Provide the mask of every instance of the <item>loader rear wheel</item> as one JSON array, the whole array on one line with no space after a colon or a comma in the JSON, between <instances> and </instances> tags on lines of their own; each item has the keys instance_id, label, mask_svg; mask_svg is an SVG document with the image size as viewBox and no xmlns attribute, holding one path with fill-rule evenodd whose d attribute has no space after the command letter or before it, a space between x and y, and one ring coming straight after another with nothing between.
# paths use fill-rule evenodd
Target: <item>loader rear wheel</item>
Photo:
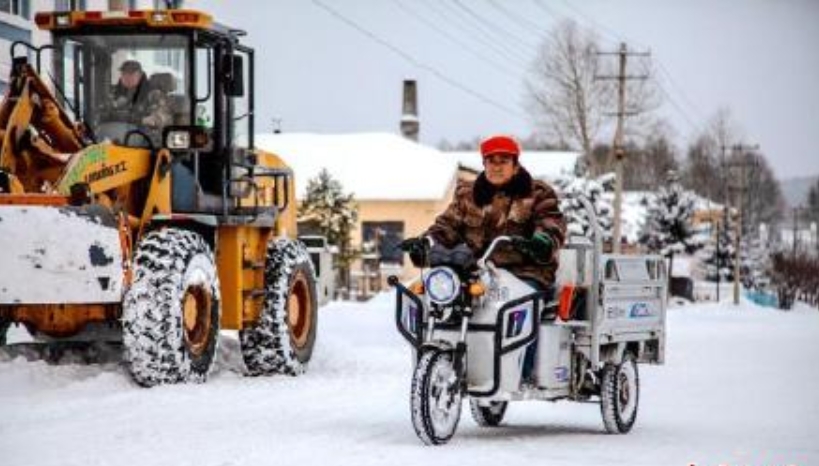
<instances>
[{"instance_id":1,"label":"loader rear wheel","mask_svg":"<svg viewBox=\"0 0 819 466\"><path fill-rule=\"evenodd\" d=\"M499 425L503 419L509 403L505 401L493 401L486 403L482 403L475 399L470 399L470 405L472 417L477 424L482 427L495 427Z\"/></svg>"},{"instance_id":2,"label":"loader rear wheel","mask_svg":"<svg viewBox=\"0 0 819 466\"><path fill-rule=\"evenodd\" d=\"M263 308L259 319L255 324L240 331L240 339L243 358L249 375L268 375L277 373L295 375L303 373L312 354L316 336L317 314L316 277L308 252L303 244L286 238L280 238L268 244L265 272L265 292Z\"/></svg>"},{"instance_id":3,"label":"loader rear wheel","mask_svg":"<svg viewBox=\"0 0 819 466\"><path fill-rule=\"evenodd\" d=\"M634 425L637 415L639 399L639 376L635 357L630 353L626 353L620 364L606 364L603 370L601 385L601 411L606 431L611 434L628 433Z\"/></svg>"},{"instance_id":4,"label":"loader rear wheel","mask_svg":"<svg viewBox=\"0 0 819 466\"><path fill-rule=\"evenodd\" d=\"M139 244L134 261L134 280L125 297L123 307L123 338L126 364L135 381L143 386L183 382L205 382L212 365L217 348L220 319L220 301L218 277L213 254L209 246L200 234L184 230L168 228L148 233Z\"/></svg>"}]
</instances>

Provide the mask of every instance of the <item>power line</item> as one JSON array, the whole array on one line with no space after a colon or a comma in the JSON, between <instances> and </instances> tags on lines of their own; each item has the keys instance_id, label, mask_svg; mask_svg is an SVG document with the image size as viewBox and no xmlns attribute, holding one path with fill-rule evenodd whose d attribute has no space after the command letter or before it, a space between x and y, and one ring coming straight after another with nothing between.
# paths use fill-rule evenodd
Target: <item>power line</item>
<instances>
[{"instance_id":1,"label":"power line","mask_svg":"<svg viewBox=\"0 0 819 466\"><path fill-rule=\"evenodd\" d=\"M509 71L507 66L499 62L492 59L485 54L466 43L446 30L441 28L433 22L416 11L413 10L399 0L392 0L395 5L405 13L411 16L444 37L462 48L477 58L483 63L490 63L492 70L503 74L516 80L520 80L520 76ZM505 55L500 55L504 58L509 58Z\"/></svg>"},{"instance_id":2,"label":"power line","mask_svg":"<svg viewBox=\"0 0 819 466\"><path fill-rule=\"evenodd\" d=\"M442 2L438 0L429 0L426 5L444 21L455 25L467 34L470 38L475 39L493 52L509 61L514 63L520 70L526 70L529 65L529 60L516 54L514 50L510 51L501 44L497 42L487 39L488 35L482 31L477 33L474 32L474 28L463 16L460 11L456 9L446 11L438 8L442 5L447 5L447 9L451 7L446 1ZM456 17L458 21L453 21Z\"/></svg>"},{"instance_id":3,"label":"power line","mask_svg":"<svg viewBox=\"0 0 819 466\"><path fill-rule=\"evenodd\" d=\"M455 4L472 17L479 23L485 25L488 30L499 36L508 38L525 48L532 49L533 45L525 40L507 30L496 23L490 22L463 3L459 0L453 0Z\"/></svg>"},{"instance_id":4,"label":"power line","mask_svg":"<svg viewBox=\"0 0 819 466\"><path fill-rule=\"evenodd\" d=\"M605 35L607 35L612 38L617 42L630 42L637 45L639 48L647 49L648 47L636 41L632 41L616 31L597 21L592 17L573 5L568 0L562 0L562 3L568 8L587 22L592 25L594 29L601 31Z\"/></svg>"},{"instance_id":5,"label":"power line","mask_svg":"<svg viewBox=\"0 0 819 466\"><path fill-rule=\"evenodd\" d=\"M539 35L543 35L542 38L548 39L549 31L541 27L536 23L523 16L519 15L503 6L495 0L486 0L490 5L502 14L524 28L525 28Z\"/></svg>"},{"instance_id":6,"label":"power line","mask_svg":"<svg viewBox=\"0 0 819 466\"><path fill-rule=\"evenodd\" d=\"M523 68L527 68L533 57L524 54L516 48L511 46L502 39L492 39L500 34L492 26L488 29L482 24L481 19L465 6L458 2L452 3L448 1L442 1L437 3L446 7L451 13L446 18L458 17L463 23L467 25L471 37L479 37L485 43L497 50L522 64ZM436 0L431 0L430 4L435 3Z\"/></svg>"},{"instance_id":7,"label":"power line","mask_svg":"<svg viewBox=\"0 0 819 466\"><path fill-rule=\"evenodd\" d=\"M518 112L468 87L453 79L431 66L418 60L413 56L375 34L342 14L338 11L318 0L312 0L313 3L326 11L339 20L363 34L370 39L397 54L418 68L424 69L448 84L488 104L513 116L523 118L524 116Z\"/></svg>"},{"instance_id":8,"label":"power line","mask_svg":"<svg viewBox=\"0 0 819 466\"><path fill-rule=\"evenodd\" d=\"M539 0L532 0L534 4L549 15L554 16L555 18L563 16L565 16L553 9L545 3Z\"/></svg>"},{"instance_id":9,"label":"power line","mask_svg":"<svg viewBox=\"0 0 819 466\"><path fill-rule=\"evenodd\" d=\"M667 81L672 85L682 98L690 109L693 110L696 115L694 116L700 117L700 120L702 120L702 113L699 109L687 96L680 86L677 85L676 81L671 74L664 65L662 61L658 58L656 61L662 74L666 77Z\"/></svg>"},{"instance_id":10,"label":"power line","mask_svg":"<svg viewBox=\"0 0 819 466\"><path fill-rule=\"evenodd\" d=\"M702 126L699 124L692 118L690 116L686 110L681 107L673 97L658 80L657 82L659 90L665 95L667 99L677 111L686 121L693 129L700 132L704 132Z\"/></svg>"}]
</instances>

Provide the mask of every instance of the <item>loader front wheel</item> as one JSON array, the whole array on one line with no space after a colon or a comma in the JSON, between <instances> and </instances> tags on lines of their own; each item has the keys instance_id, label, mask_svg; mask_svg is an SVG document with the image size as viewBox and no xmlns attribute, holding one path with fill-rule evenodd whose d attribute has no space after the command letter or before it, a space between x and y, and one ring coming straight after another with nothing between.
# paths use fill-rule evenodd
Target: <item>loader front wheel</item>
<instances>
[{"instance_id":1,"label":"loader front wheel","mask_svg":"<svg viewBox=\"0 0 819 466\"><path fill-rule=\"evenodd\" d=\"M139 244L134 261L134 279L126 294L123 306L123 338L126 363L133 378L140 385L150 387L158 384L205 381L213 363L218 341L220 318L220 301L218 277L213 254L210 247L200 234L180 229L168 228L148 233Z\"/></svg>"},{"instance_id":2,"label":"loader front wheel","mask_svg":"<svg viewBox=\"0 0 819 466\"><path fill-rule=\"evenodd\" d=\"M265 291L263 308L260 317L256 323L240 331L241 350L248 374L253 376L277 374L297 375L303 373L310 358L315 344L318 306L315 273L308 253L303 243L283 238L268 243L265 271Z\"/></svg>"}]
</instances>

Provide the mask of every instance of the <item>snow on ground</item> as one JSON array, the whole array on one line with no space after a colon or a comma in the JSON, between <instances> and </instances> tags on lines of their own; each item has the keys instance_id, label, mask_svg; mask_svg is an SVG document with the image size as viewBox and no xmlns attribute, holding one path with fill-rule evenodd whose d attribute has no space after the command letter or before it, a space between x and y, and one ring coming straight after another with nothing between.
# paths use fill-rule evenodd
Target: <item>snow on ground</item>
<instances>
[{"instance_id":1,"label":"snow on ground","mask_svg":"<svg viewBox=\"0 0 819 466\"><path fill-rule=\"evenodd\" d=\"M320 310L319 339L309 371L302 377L243 378L236 337L224 334L218 366L207 384L143 389L133 385L120 365L50 365L18 359L0 361L0 462L3 466L32 465L194 465L198 466L259 465L507 465L511 464L586 465L681 465L806 466L819 464L819 372L819 312L805 308L786 313L745 304L738 308L726 303L672 308L669 312L669 335L666 366L641 366L642 394L637 423L630 435L604 435L597 404L514 402L502 427L494 429L478 428L465 410L454 441L443 447L424 447L417 439L410 423L408 403L411 363L409 352L393 327L390 296L381 296L366 304L334 302Z\"/></svg>"}]
</instances>

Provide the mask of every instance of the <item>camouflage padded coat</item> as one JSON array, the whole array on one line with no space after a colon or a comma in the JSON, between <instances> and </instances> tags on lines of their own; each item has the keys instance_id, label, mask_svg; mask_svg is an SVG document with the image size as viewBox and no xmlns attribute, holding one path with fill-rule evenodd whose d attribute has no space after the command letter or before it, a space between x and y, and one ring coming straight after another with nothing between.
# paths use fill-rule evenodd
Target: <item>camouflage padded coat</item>
<instances>
[{"instance_id":1,"label":"camouflage padded coat","mask_svg":"<svg viewBox=\"0 0 819 466\"><path fill-rule=\"evenodd\" d=\"M526 170L520 167L517 174L505 186L497 187L489 182L482 172L474 182L464 181L459 182L452 201L445 211L439 215L425 234L448 248L464 242L478 256L482 255L493 239L500 235L521 236L530 239L535 232L547 234L556 246L551 256L534 259L517 251L509 244L499 245L492 257L494 263L519 277L534 279L545 287L553 282L558 264L558 248L563 245L566 234L566 224L558 205L558 200L554 190L545 182L533 179Z\"/></svg>"}]
</instances>

